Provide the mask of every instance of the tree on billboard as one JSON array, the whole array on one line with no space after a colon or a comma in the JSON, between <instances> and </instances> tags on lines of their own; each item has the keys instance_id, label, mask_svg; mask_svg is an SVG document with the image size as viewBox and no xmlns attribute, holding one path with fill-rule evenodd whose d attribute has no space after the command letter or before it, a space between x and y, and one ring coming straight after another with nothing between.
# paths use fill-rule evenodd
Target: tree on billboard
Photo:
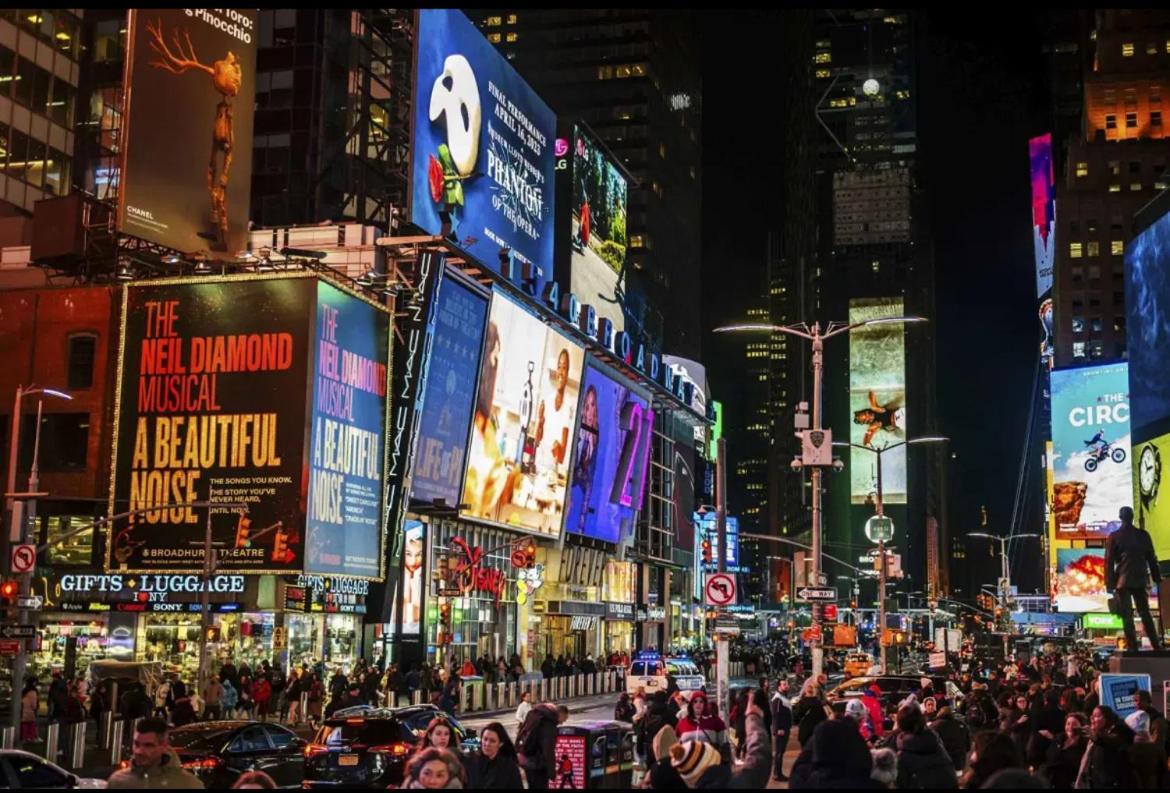
<instances>
[{"instance_id":1,"label":"tree on billboard","mask_svg":"<svg viewBox=\"0 0 1170 793\"><path fill-rule=\"evenodd\" d=\"M625 189L618 171L607 162L601 150L590 145L579 137L574 192L578 200L576 208L579 223L577 243L583 248L590 245L590 239L595 233L597 254L614 270L620 272L625 259L626 227Z\"/></svg>"},{"instance_id":2,"label":"tree on billboard","mask_svg":"<svg viewBox=\"0 0 1170 793\"><path fill-rule=\"evenodd\" d=\"M211 203L211 221L217 231L216 242L225 246L228 230L227 190L233 153L234 137L232 122L232 101L239 93L242 82L242 70L238 58L230 49L226 56L209 66L199 61L188 32L184 30L181 39L179 29L174 29L172 41L178 55L174 54L165 42L160 21L153 24L148 22L146 26L151 38L150 47L163 58L150 64L178 76L191 69L199 69L211 76L213 87L224 98L217 104L207 176L207 187ZM223 155L222 169L219 166L219 154Z\"/></svg>"}]
</instances>

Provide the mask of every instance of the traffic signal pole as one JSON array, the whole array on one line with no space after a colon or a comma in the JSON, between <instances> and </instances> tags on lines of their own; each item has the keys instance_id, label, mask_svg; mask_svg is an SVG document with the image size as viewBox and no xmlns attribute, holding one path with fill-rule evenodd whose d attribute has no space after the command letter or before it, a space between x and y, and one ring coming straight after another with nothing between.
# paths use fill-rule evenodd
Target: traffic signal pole
<instances>
[{"instance_id":1,"label":"traffic signal pole","mask_svg":"<svg viewBox=\"0 0 1170 793\"><path fill-rule=\"evenodd\" d=\"M717 440L716 455L716 497L717 519L717 540L716 551L718 572L722 573L726 571L726 451L726 439L721 437ZM729 642L726 635L716 628L715 635L716 650L717 712L726 717L729 713L729 703L730 681Z\"/></svg>"}]
</instances>

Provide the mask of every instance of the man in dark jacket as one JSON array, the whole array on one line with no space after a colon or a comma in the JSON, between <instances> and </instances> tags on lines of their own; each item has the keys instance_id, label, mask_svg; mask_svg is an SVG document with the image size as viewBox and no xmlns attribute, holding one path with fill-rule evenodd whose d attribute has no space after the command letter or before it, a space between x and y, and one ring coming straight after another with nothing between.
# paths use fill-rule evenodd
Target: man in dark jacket
<instances>
[{"instance_id":1,"label":"man in dark jacket","mask_svg":"<svg viewBox=\"0 0 1170 793\"><path fill-rule=\"evenodd\" d=\"M843 717L824 721L818 725L791 770L789 790L858 789L879 789L884 787L871 779L873 764L871 753L855 722L851 718Z\"/></svg>"},{"instance_id":2,"label":"man in dark jacket","mask_svg":"<svg viewBox=\"0 0 1170 793\"><path fill-rule=\"evenodd\" d=\"M646 698L646 710L642 717L635 724L635 739L638 751L642 755L646 757L648 767L663 758L656 757L653 747L654 738L664 726L676 727L677 719L664 692L658 692Z\"/></svg>"},{"instance_id":3,"label":"man in dark jacket","mask_svg":"<svg viewBox=\"0 0 1170 793\"><path fill-rule=\"evenodd\" d=\"M951 758L936 734L927 729L924 714L916 702L901 706L897 715L897 775L896 788L901 789L955 789L958 785Z\"/></svg>"},{"instance_id":4,"label":"man in dark jacket","mask_svg":"<svg viewBox=\"0 0 1170 793\"><path fill-rule=\"evenodd\" d=\"M1149 533L1133 525L1133 509L1127 506L1120 509L1121 528L1109 535L1106 546L1105 566L1106 590L1115 593L1119 615L1122 620L1128 650L1135 651L1140 649L1135 629L1133 612L1135 605L1141 618L1144 630L1154 650L1161 650L1161 638L1150 613L1147 589L1152 581L1156 585L1160 580L1157 557Z\"/></svg>"},{"instance_id":5,"label":"man in dark jacket","mask_svg":"<svg viewBox=\"0 0 1170 793\"><path fill-rule=\"evenodd\" d=\"M541 703L532 708L518 731L516 744L520 766L524 769L530 791L548 789L550 777L557 768L555 746L558 727L568 718L569 712L567 707L563 705L558 706L551 703Z\"/></svg>"},{"instance_id":6,"label":"man in dark jacket","mask_svg":"<svg viewBox=\"0 0 1170 793\"><path fill-rule=\"evenodd\" d=\"M937 735L949 757L956 772L961 772L966 768L967 756L971 747L971 737L967 725L957 718L949 706L944 705L934 716L933 720L928 721L928 728ZM924 712L928 719L931 715L929 706Z\"/></svg>"},{"instance_id":7,"label":"man in dark jacket","mask_svg":"<svg viewBox=\"0 0 1170 793\"><path fill-rule=\"evenodd\" d=\"M788 777L784 775L782 766L785 751L789 740L793 717L791 703L789 698L790 686L788 678L780 678L777 688L770 701L772 737L772 753L773 761L772 776L779 782L787 781Z\"/></svg>"}]
</instances>

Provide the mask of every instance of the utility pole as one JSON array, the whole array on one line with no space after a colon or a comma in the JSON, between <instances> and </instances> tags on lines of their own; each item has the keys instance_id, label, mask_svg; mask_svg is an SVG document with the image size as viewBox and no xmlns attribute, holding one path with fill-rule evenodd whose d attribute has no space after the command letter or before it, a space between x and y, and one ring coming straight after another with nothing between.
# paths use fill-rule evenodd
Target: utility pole
<instances>
[{"instance_id":1,"label":"utility pole","mask_svg":"<svg viewBox=\"0 0 1170 793\"><path fill-rule=\"evenodd\" d=\"M884 533L879 538L878 548L880 569L879 576L879 646L880 670L882 675L886 675L888 671L887 660L887 643L885 638L887 627L886 606L887 561L885 552ZM876 455L877 492L876 501L877 517L884 518L882 492L882 455L880 451Z\"/></svg>"},{"instance_id":2,"label":"utility pole","mask_svg":"<svg viewBox=\"0 0 1170 793\"><path fill-rule=\"evenodd\" d=\"M811 510L812 528L812 586L819 587L822 582L821 574L822 564L821 556L822 550L822 466L813 466L811 474L812 494ZM812 431L822 431L823 346L823 340L819 321L812 324L813 393L812 414ZM814 633L810 646L813 676L818 677L823 671L823 650L821 633L823 611L814 606L812 610Z\"/></svg>"},{"instance_id":3,"label":"utility pole","mask_svg":"<svg viewBox=\"0 0 1170 793\"><path fill-rule=\"evenodd\" d=\"M716 551L718 572L722 573L726 572L726 519L727 515L726 502L726 439L721 437L717 440L716 453L716 498L717 540ZM717 712L725 716L729 713L729 694L730 690L729 671L729 642L726 635L716 628L715 634L716 648Z\"/></svg>"}]
</instances>

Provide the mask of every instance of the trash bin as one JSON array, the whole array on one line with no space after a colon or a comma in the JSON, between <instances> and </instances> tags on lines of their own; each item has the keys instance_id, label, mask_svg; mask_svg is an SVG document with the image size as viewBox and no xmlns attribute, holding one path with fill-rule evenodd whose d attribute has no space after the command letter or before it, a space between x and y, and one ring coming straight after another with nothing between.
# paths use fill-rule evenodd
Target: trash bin
<instances>
[{"instance_id":1,"label":"trash bin","mask_svg":"<svg viewBox=\"0 0 1170 793\"><path fill-rule=\"evenodd\" d=\"M629 725L614 721L596 721L580 725L564 725L559 728L556 743L556 766L549 783L550 789L575 789L579 790L626 789L631 788L633 767L633 731Z\"/></svg>"}]
</instances>

